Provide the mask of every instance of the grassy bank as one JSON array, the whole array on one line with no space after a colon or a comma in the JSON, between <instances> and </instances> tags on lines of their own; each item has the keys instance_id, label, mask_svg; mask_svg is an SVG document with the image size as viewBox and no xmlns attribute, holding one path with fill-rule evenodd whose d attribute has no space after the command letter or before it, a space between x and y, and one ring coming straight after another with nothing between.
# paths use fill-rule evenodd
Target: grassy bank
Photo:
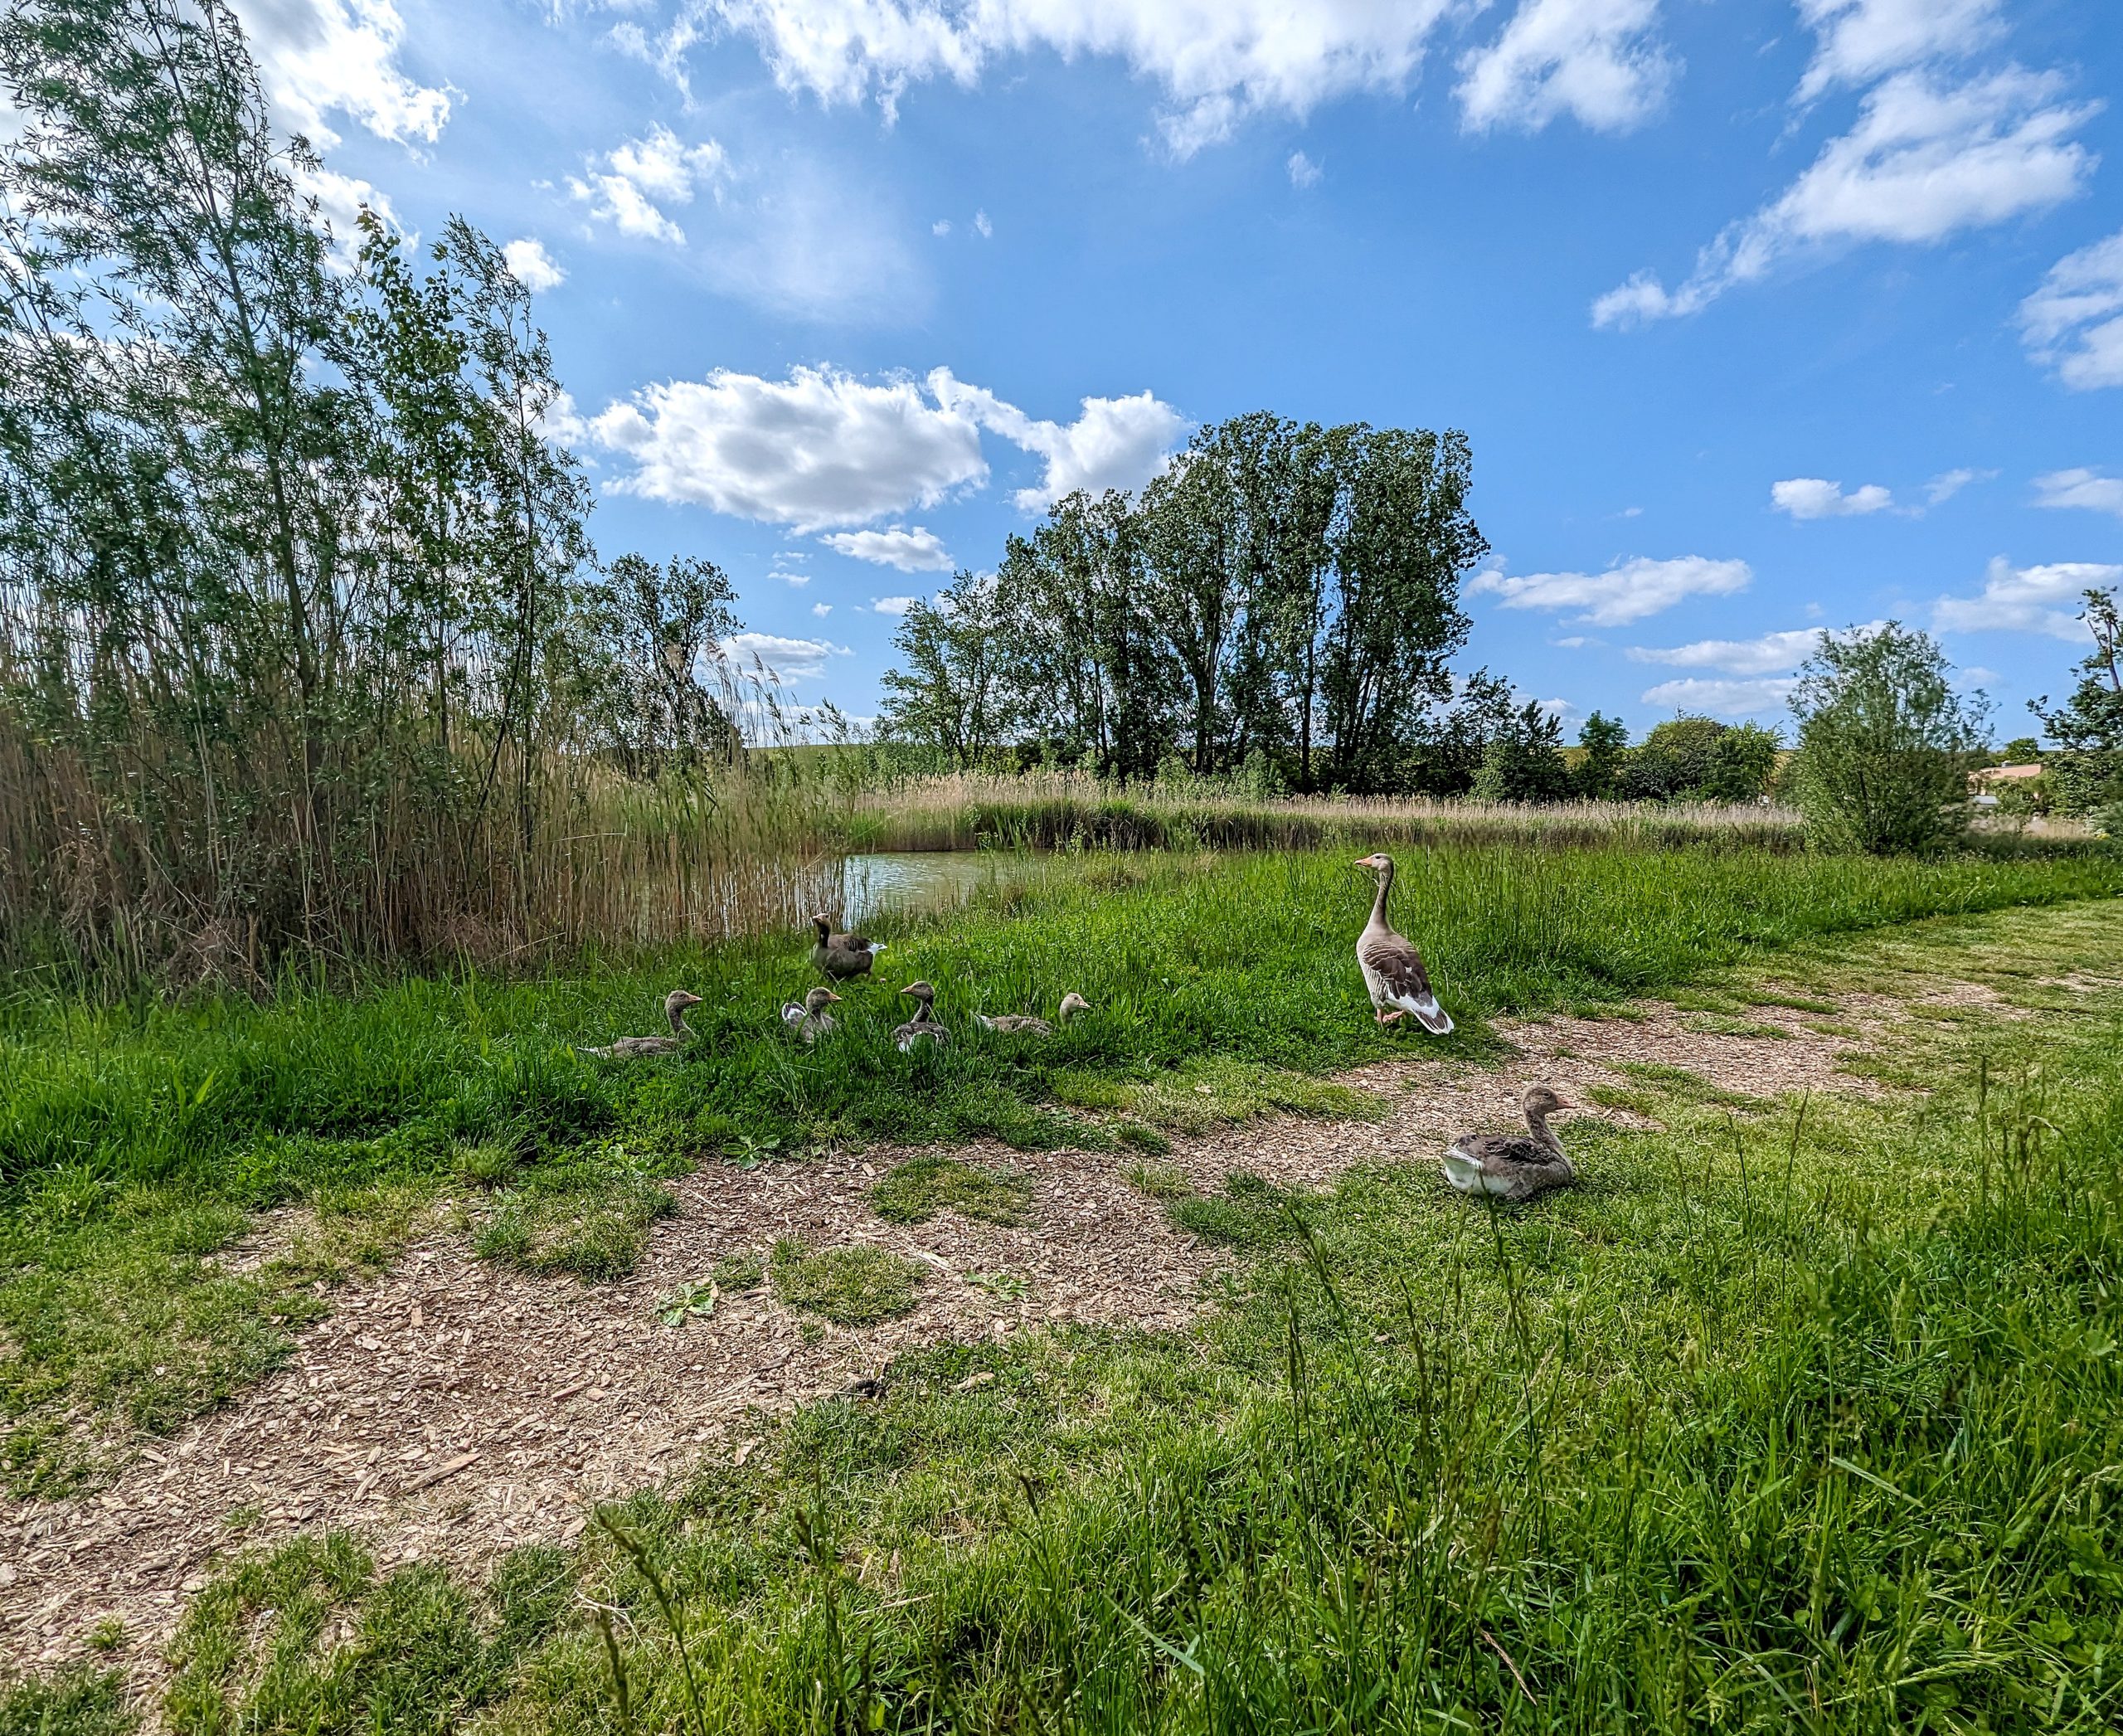
<instances>
[{"instance_id":1,"label":"grassy bank","mask_svg":"<svg viewBox=\"0 0 2123 1736\"><path fill-rule=\"evenodd\" d=\"M381 1570L350 1539L302 1541L224 1576L191 1609L163 1712L172 1729L686 1730L2107 1730L2123 1715L2123 1544L2112 1484L2123 1460L2123 949L2105 912L2005 914L1800 947L1770 964L1781 988L1826 1002L1950 959L2023 1004L1912 1019L1881 1048L1879 1073L1936 1087L1929 1100L1738 1101L1672 1068L1642 1078L1645 1130L1578 1124L1583 1188L1494 1218L1442 1191L1424 1164L1354 1172L1328 1198L1292 1201L1221 1315L1198 1337L1085 1333L1005 1345L947 1346L901 1360L882 1399L814 1404L767 1436L765 1451L607 1510L576 1550L522 1550L484 1588L422 1565ZM80 1678L16 1695L18 1721L57 1700L123 1729L116 1703Z\"/></svg>"},{"instance_id":2,"label":"grassy bank","mask_svg":"<svg viewBox=\"0 0 2123 1736\"><path fill-rule=\"evenodd\" d=\"M852 849L893 851L989 849L1310 849L1362 840L1363 847L1507 846L1552 849L1715 847L1790 853L1804 846L1803 823L1790 810L1756 806L1580 801L1528 806L1422 798L1262 797L1209 780L1122 788L1076 773L1030 773L1012 777L964 774L895 784L867 790L854 803L845 822Z\"/></svg>"}]
</instances>

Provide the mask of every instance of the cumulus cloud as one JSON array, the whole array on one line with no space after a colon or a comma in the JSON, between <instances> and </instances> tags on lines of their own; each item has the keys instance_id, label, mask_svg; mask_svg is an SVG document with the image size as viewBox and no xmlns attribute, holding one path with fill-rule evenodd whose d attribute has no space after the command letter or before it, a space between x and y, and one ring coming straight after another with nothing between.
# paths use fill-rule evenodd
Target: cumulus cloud
<instances>
[{"instance_id":1,"label":"cumulus cloud","mask_svg":"<svg viewBox=\"0 0 2123 1736\"><path fill-rule=\"evenodd\" d=\"M912 596L894 596L872 599L872 610L877 614L894 616L903 615L920 600Z\"/></svg>"},{"instance_id":2,"label":"cumulus cloud","mask_svg":"<svg viewBox=\"0 0 2123 1736\"><path fill-rule=\"evenodd\" d=\"M503 249L504 260L512 273L530 290L537 294L556 288L566 280L566 273L551 257L542 243L536 238L526 237L511 241Z\"/></svg>"},{"instance_id":3,"label":"cumulus cloud","mask_svg":"<svg viewBox=\"0 0 2123 1736\"><path fill-rule=\"evenodd\" d=\"M2123 478L2111 477L2088 469L2075 468L2044 474L2035 479L2036 505L2043 508L2080 508L2110 513L2123 518Z\"/></svg>"},{"instance_id":4,"label":"cumulus cloud","mask_svg":"<svg viewBox=\"0 0 2123 1736\"><path fill-rule=\"evenodd\" d=\"M328 113L350 120L379 138L402 143L435 141L449 118L452 92L418 84L396 65L404 37L404 24L391 0L236 0L236 9L276 116L291 131L302 133L322 151L340 143L340 135L325 119Z\"/></svg>"},{"instance_id":5,"label":"cumulus cloud","mask_svg":"<svg viewBox=\"0 0 2123 1736\"><path fill-rule=\"evenodd\" d=\"M822 620L831 614L833 605L822 602L817 602L811 605L814 615Z\"/></svg>"},{"instance_id":6,"label":"cumulus cloud","mask_svg":"<svg viewBox=\"0 0 2123 1736\"><path fill-rule=\"evenodd\" d=\"M781 682L790 683L823 678L830 658L852 654L849 648L823 640L800 639L751 631L738 633L719 642L723 654L742 666L762 666Z\"/></svg>"},{"instance_id":7,"label":"cumulus cloud","mask_svg":"<svg viewBox=\"0 0 2123 1736\"><path fill-rule=\"evenodd\" d=\"M989 475L979 436L989 430L1046 460L1043 485L1018 493L1018 504L1032 511L1076 489L1138 488L1159 469L1185 425L1177 411L1147 391L1126 398L1085 398L1078 420L1066 425L1034 418L985 389L965 384L940 367L924 383L901 377L871 382L828 367L798 367L783 382L719 370L702 382L673 381L649 387L594 417L588 431L598 443L630 459L634 469L613 486L646 498L698 505L812 533L848 530L913 508L930 507L984 483ZM950 563L936 539L919 528L887 529L828 542L838 551L908 570L945 570Z\"/></svg>"},{"instance_id":8,"label":"cumulus cloud","mask_svg":"<svg viewBox=\"0 0 2123 1736\"><path fill-rule=\"evenodd\" d=\"M388 197L370 182L321 166L296 170L293 177L298 196L314 202L315 217L325 226L331 241L329 263L337 272L351 273L357 266L363 239L357 219L363 207L373 212L390 231L403 231Z\"/></svg>"},{"instance_id":9,"label":"cumulus cloud","mask_svg":"<svg viewBox=\"0 0 2123 1736\"><path fill-rule=\"evenodd\" d=\"M1186 425L1178 411L1147 391L1122 398L1085 397L1076 421L1066 425L1032 417L986 390L957 381L947 369L936 369L929 380L940 404L1047 461L1042 484L1018 491L1015 502L1024 511L1037 511L1073 491L1139 488L1164 469Z\"/></svg>"},{"instance_id":10,"label":"cumulus cloud","mask_svg":"<svg viewBox=\"0 0 2123 1736\"><path fill-rule=\"evenodd\" d=\"M923 527L907 528L895 526L885 529L833 533L821 537L821 542L833 551L855 559L889 567L902 571L949 571L953 567L951 557L938 537Z\"/></svg>"},{"instance_id":11,"label":"cumulus cloud","mask_svg":"<svg viewBox=\"0 0 2123 1736\"><path fill-rule=\"evenodd\" d=\"M1292 185L1300 190L1309 189L1319 184L1323 177L1324 169L1301 149L1290 153L1285 167Z\"/></svg>"},{"instance_id":12,"label":"cumulus cloud","mask_svg":"<svg viewBox=\"0 0 2123 1736\"><path fill-rule=\"evenodd\" d=\"M1694 314L1735 286L1756 282L1795 255L1835 243L1881 241L1921 246L2059 203L2082 192L2098 158L2072 136L2098 111L2099 104L2067 101L2059 77L2010 67L1956 85L1941 85L1927 71L1894 73L1867 94L1857 125L1830 142L1779 200L1728 227L1700 252L1689 277L1671 291L1652 272L1641 272L1594 302L1592 318L1597 327L1621 327Z\"/></svg>"},{"instance_id":13,"label":"cumulus cloud","mask_svg":"<svg viewBox=\"0 0 2123 1736\"><path fill-rule=\"evenodd\" d=\"M1622 625L1659 613L1693 596L1727 596L1746 589L1752 576L1746 562L1691 556L1664 560L1636 557L1597 573L1554 572L1509 576L1492 569L1478 574L1470 585L1470 591L1497 595L1508 609L1577 610L1572 620L1602 626Z\"/></svg>"},{"instance_id":14,"label":"cumulus cloud","mask_svg":"<svg viewBox=\"0 0 2123 1736\"><path fill-rule=\"evenodd\" d=\"M1641 703L1693 714L1746 717L1783 710L1797 682L1795 675L1756 678L1685 678L1658 684L1640 694Z\"/></svg>"},{"instance_id":15,"label":"cumulus cloud","mask_svg":"<svg viewBox=\"0 0 2123 1736\"><path fill-rule=\"evenodd\" d=\"M874 100L890 119L910 85L943 78L971 88L993 60L1036 52L1115 57L1163 88L1166 103L1159 124L1168 148L1183 156L1227 138L1249 116L1268 109L1301 116L1322 103L1358 91L1399 93L1418 71L1427 38L1453 0L1400 0L1400 3L1291 6L1285 0L691 0L668 40L679 52L699 38L729 32L751 38L783 89L810 93L828 105Z\"/></svg>"},{"instance_id":16,"label":"cumulus cloud","mask_svg":"<svg viewBox=\"0 0 2123 1736\"><path fill-rule=\"evenodd\" d=\"M1863 516L1886 509L1893 505L1892 493L1883 486L1868 484L1846 494L1839 482L1815 478L1795 478L1773 483L1771 491L1773 506L1798 520L1844 516Z\"/></svg>"},{"instance_id":17,"label":"cumulus cloud","mask_svg":"<svg viewBox=\"0 0 2123 1736\"><path fill-rule=\"evenodd\" d=\"M931 234L940 238L949 236L952 230L952 222L948 219L939 219L931 224Z\"/></svg>"},{"instance_id":18,"label":"cumulus cloud","mask_svg":"<svg viewBox=\"0 0 2123 1736\"><path fill-rule=\"evenodd\" d=\"M2081 390L2123 385L2123 230L2069 255L2058 261L2019 308L2019 320L2024 342L2037 361L2053 368L2065 386Z\"/></svg>"},{"instance_id":19,"label":"cumulus cloud","mask_svg":"<svg viewBox=\"0 0 2123 1736\"><path fill-rule=\"evenodd\" d=\"M611 223L621 235L683 246L684 232L662 207L690 205L702 187L714 190L728 168L726 154L714 139L695 146L685 146L669 129L658 123L643 138L625 141L610 151L587 160L584 177L570 177L566 183L572 197L587 205L591 218Z\"/></svg>"},{"instance_id":20,"label":"cumulus cloud","mask_svg":"<svg viewBox=\"0 0 2123 1736\"><path fill-rule=\"evenodd\" d=\"M1825 629L1813 627L1769 632L1750 639L1706 639L1671 648L1630 647L1626 654L1633 660L1683 668L1712 669L1738 676L1755 677L1794 672L1818 647L1823 637L1862 636L1876 631L1885 624L1878 620L1831 634Z\"/></svg>"},{"instance_id":21,"label":"cumulus cloud","mask_svg":"<svg viewBox=\"0 0 2123 1736\"><path fill-rule=\"evenodd\" d=\"M1458 90L1464 127L1478 131L1501 125L1537 130L1567 114L1595 130L1619 132L1639 124L1658 110L1679 66L1655 37L1659 0L1524 0L1494 42L1462 56Z\"/></svg>"},{"instance_id":22,"label":"cumulus cloud","mask_svg":"<svg viewBox=\"0 0 2123 1736\"><path fill-rule=\"evenodd\" d=\"M2083 562L2062 562L2016 568L2001 556L1989 562L1982 592L1974 596L1939 598L1933 608L1933 625L1942 630L2011 630L2034 632L2076 642L2087 636L2079 616L2081 592L2123 583L2123 566Z\"/></svg>"},{"instance_id":23,"label":"cumulus cloud","mask_svg":"<svg viewBox=\"0 0 2123 1736\"><path fill-rule=\"evenodd\" d=\"M703 382L674 381L650 387L602 411L590 425L596 440L633 460L635 470L615 486L648 498L695 504L809 532L862 523L914 505L931 506L987 479L974 419L949 404L933 403L911 379L867 382L830 368L798 367L783 382L718 370Z\"/></svg>"},{"instance_id":24,"label":"cumulus cloud","mask_svg":"<svg viewBox=\"0 0 2123 1736\"><path fill-rule=\"evenodd\" d=\"M1810 100L1834 87L1861 85L1890 72L1936 59L1962 56L1995 39L2001 32L1999 0L1796 0L1801 21L1817 35L1817 49L1798 89L1800 100Z\"/></svg>"}]
</instances>

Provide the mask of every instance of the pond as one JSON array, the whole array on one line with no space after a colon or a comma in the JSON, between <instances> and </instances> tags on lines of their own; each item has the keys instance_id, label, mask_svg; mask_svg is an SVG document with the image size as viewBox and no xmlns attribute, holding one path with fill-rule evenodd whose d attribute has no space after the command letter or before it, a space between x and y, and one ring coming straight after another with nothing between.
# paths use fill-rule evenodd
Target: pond
<instances>
[{"instance_id":1,"label":"pond","mask_svg":"<svg viewBox=\"0 0 2123 1736\"><path fill-rule=\"evenodd\" d=\"M967 851L852 854L844 860L840 921L853 930L887 910L932 911L959 907L1002 886L1039 877L1049 871L1049 858L1039 855Z\"/></svg>"}]
</instances>

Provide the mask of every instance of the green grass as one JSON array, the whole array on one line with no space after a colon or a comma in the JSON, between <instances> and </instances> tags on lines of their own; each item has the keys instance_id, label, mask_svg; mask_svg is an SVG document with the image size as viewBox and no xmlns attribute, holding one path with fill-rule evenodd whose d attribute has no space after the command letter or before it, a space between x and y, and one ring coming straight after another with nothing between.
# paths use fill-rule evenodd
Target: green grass
<instances>
[{"instance_id":1,"label":"green grass","mask_svg":"<svg viewBox=\"0 0 2123 1736\"><path fill-rule=\"evenodd\" d=\"M872 1208L888 1221L903 1223L922 1223L946 1207L965 1217L1004 1226L1021 1225L1029 1218L1032 1194L1031 1179L1018 1173L972 1165L933 1153L899 1163L871 1192Z\"/></svg>"},{"instance_id":2,"label":"green grass","mask_svg":"<svg viewBox=\"0 0 2123 1736\"><path fill-rule=\"evenodd\" d=\"M768 1272L775 1296L787 1306L814 1313L838 1325L856 1325L875 1323L911 1311L923 1274L918 1264L872 1244L853 1243L814 1252L796 1241L785 1239L775 1245Z\"/></svg>"},{"instance_id":3,"label":"green grass","mask_svg":"<svg viewBox=\"0 0 2123 1736\"><path fill-rule=\"evenodd\" d=\"M1756 952L1937 916L2111 896L2123 887L2123 857L2096 852L1880 863L1720 848L1539 849L1452 844L1405 853L1397 917L1423 947L1460 1031L1441 1042L1374 1024L1348 953L1368 892L1345 853L1087 858L984 907L908 923L891 936L891 978L856 985L840 1009L843 1040L809 1051L789 1041L776 1009L809 980L803 935L643 959L587 960L566 975L508 980L476 975L389 980L350 995L290 979L271 1000L151 995L105 1004L21 988L0 1003L0 1329L18 1353L0 1362L0 1413L10 1484L18 1490L76 1482L96 1458L84 1440L114 1426L168 1429L270 1368L342 1276L390 1255L414 1212L453 1195L488 1257L600 1281L626 1272L669 1198L658 1183L699 1160L792 1161L824 1145L995 1138L1021 1147L1123 1142L1154 1155L1168 1136L1276 1111L1328 1116L1378 1112L1379 1100L1322 1077L1337 1069L1408 1053L1479 1057L1493 1015L1610 1005L1633 994L1712 980ZM1098 1009L1044 1043L1011 1053L974 1043L902 1057L884 1038L905 1010L891 990L916 974L939 985L941 1016L962 1025L973 1005L1047 1004L1058 985L1077 986ZM590 1061L572 1045L653 1028L663 992L681 981L704 995L685 1054L624 1065ZM302 1259L234 1273L218 1257L255 1211L294 1201L314 1209L318 1228Z\"/></svg>"},{"instance_id":4,"label":"green grass","mask_svg":"<svg viewBox=\"0 0 2123 1736\"><path fill-rule=\"evenodd\" d=\"M389 1582L313 1541L248 1564L199 1600L170 1706L205 1681L225 1729L390 1729L499 1731L1065 1730L2104 1732L2123 1722L2123 993L2091 998L2040 980L2123 956L2113 911L2092 907L1955 924L1954 965L2003 987L2033 1017L1902 1026L1868 1063L1882 1080L1921 1079L1930 1095L1781 1101L1739 1116L1683 1069L1636 1071L1657 1131L1570 1124L1584 1184L1523 1210L1493 1212L1446 1192L1427 1161L1355 1170L1291 1224L1265 1183L1239 1183L1259 1226L1222 1313L1189 1335L1076 1332L903 1356L882 1398L799 1410L746 1465L708 1464L687 1485L609 1508L565 1568L575 1611L510 1627L504 1595L403 1570ZM1776 963L1829 995L1937 963L1941 933L1902 931L1805 949ZM334 1608L349 1637L321 1646L305 1595Z\"/></svg>"}]
</instances>

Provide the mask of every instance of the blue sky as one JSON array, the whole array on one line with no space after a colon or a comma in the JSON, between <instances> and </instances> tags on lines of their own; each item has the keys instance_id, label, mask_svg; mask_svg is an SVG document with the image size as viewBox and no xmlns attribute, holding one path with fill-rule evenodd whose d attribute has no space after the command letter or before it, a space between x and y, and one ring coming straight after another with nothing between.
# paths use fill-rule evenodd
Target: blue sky
<instances>
[{"instance_id":1,"label":"blue sky","mask_svg":"<svg viewBox=\"0 0 2123 1736\"><path fill-rule=\"evenodd\" d=\"M1466 429L1475 455L1474 513L1496 552L1469 588L1469 656L1577 717L1598 706L1643 728L1683 708L1779 722L1787 677L1818 631L1894 616L1931 627L1999 705L1999 738L2030 729L2026 698L2067 687L2079 590L2123 580L2123 38L2114 0L239 0L282 119L324 147L327 210L379 197L406 229L432 235L453 209L515 248L574 401L567 432L593 468L600 548L712 557L736 579L746 623L801 699L871 712L901 599L930 595L955 566L985 568L1056 489L1142 482L1194 425L1261 407L1296 418Z\"/></svg>"}]
</instances>

